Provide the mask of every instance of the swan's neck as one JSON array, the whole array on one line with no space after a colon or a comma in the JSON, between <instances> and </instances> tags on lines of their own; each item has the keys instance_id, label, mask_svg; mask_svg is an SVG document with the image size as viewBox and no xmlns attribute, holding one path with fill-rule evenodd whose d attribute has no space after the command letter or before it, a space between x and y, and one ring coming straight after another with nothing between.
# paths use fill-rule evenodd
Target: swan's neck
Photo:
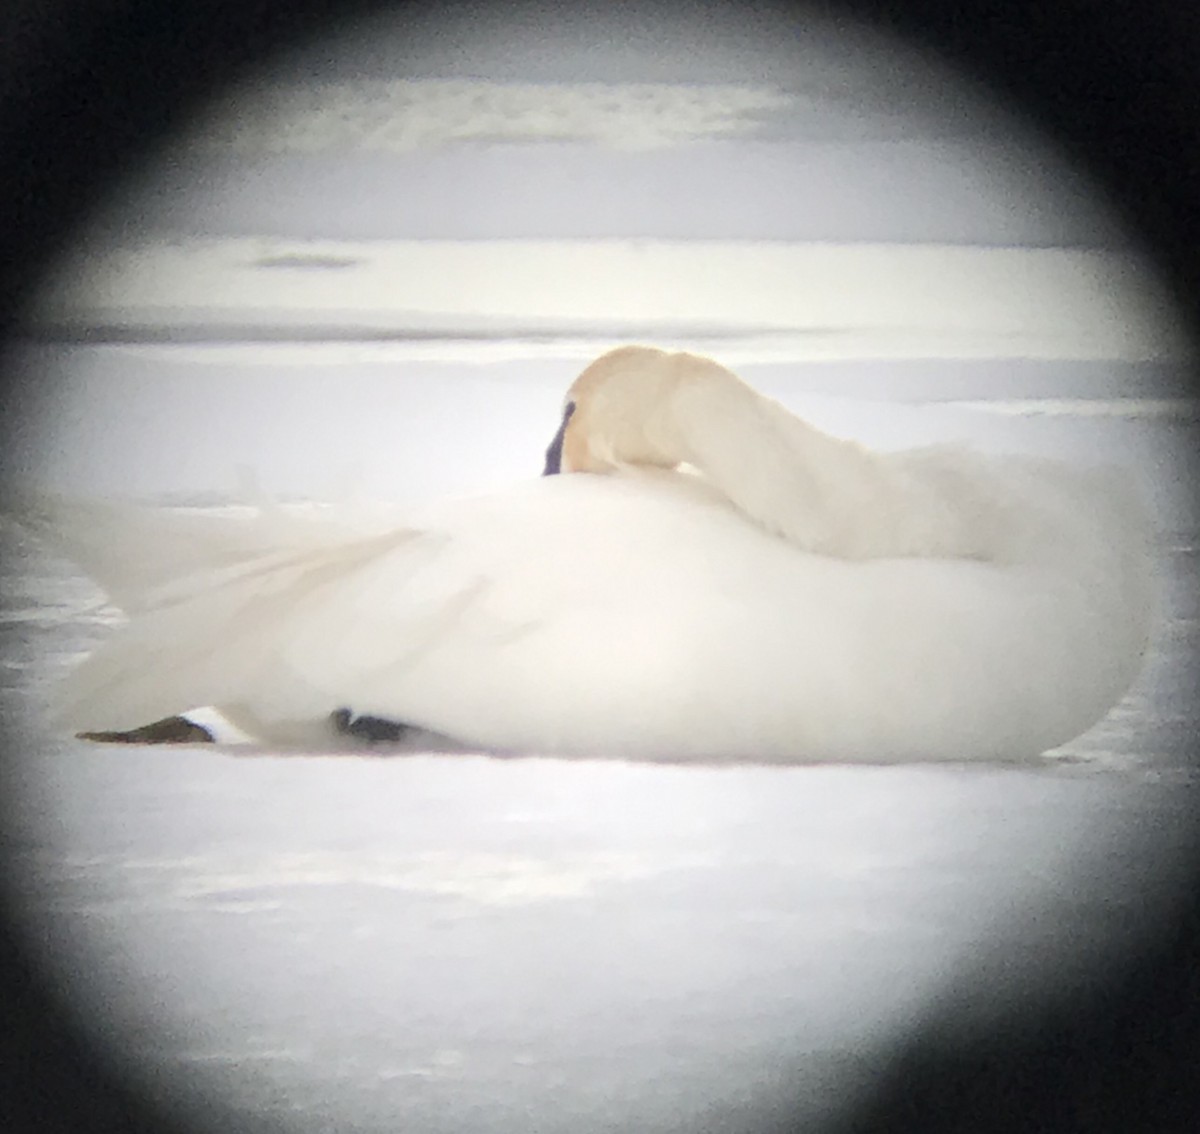
<instances>
[{"instance_id":1,"label":"swan's neck","mask_svg":"<svg viewBox=\"0 0 1200 1134\"><path fill-rule=\"evenodd\" d=\"M743 512L765 528L810 551L847 558L929 556L993 559L1012 545L1015 508L998 490L988 462L952 450L932 449L892 453L873 453L859 444L824 434L717 366L688 374L673 390L670 435L662 441L682 461L693 465Z\"/></svg>"}]
</instances>

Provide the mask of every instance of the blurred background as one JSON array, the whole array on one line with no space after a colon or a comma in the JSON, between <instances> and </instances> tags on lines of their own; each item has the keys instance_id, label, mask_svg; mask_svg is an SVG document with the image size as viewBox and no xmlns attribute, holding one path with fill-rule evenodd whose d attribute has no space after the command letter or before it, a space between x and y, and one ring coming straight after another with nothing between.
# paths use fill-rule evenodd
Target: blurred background
<instances>
[{"instance_id":1,"label":"blurred background","mask_svg":"<svg viewBox=\"0 0 1200 1134\"><path fill-rule=\"evenodd\" d=\"M1196 786L1184 748L1199 723L1189 702L1196 631L1194 468L1198 408L1185 387L1191 351L1152 272L1087 180L971 82L909 47L815 17L756 15L718 4L576 17L521 7L417 21L379 20L324 38L228 92L119 192L40 297L5 362L36 392L12 422L0 465L5 483L216 509L263 496L288 501L404 500L492 488L538 473L568 383L597 353L628 340L708 352L822 427L887 448L944 440L1127 466L1151 500L1163 548L1163 619L1143 677L1106 721L1035 768L683 768L435 757L390 761L93 747L52 732L41 714L55 679L120 620L86 579L6 525L3 710L24 751L10 841L29 936L85 1025L151 1092L235 1100L240 1130L733 1130L762 1112L832 1121L878 1076L893 1042L948 1000L985 1019L1003 999L1088 987L1173 897Z\"/></svg>"}]
</instances>

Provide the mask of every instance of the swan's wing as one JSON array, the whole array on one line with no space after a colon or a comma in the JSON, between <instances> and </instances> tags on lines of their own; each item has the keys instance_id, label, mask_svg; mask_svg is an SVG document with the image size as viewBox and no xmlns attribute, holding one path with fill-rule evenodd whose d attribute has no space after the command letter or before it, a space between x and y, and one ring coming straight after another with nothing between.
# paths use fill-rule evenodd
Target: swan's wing
<instances>
[{"instance_id":1,"label":"swan's wing","mask_svg":"<svg viewBox=\"0 0 1200 1134\"><path fill-rule=\"evenodd\" d=\"M515 701L517 716L550 671L571 670L571 651L601 652L617 618L628 624L626 637L643 639L639 628L679 591L679 572L689 557L649 555L643 537L687 549L690 528L713 513L740 531L744 522L695 478L654 478L550 478L529 482L497 495L448 501L409 516L407 526L367 537L313 535L308 542L220 567L211 560L201 575L162 585L129 625L82 663L64 685L62 722L78 730L124 730L205 704L237 711L236 724L265 738L292 736L291 723L317 722L339 707L443 731L462 714L469 698L509 700L500 690L525 690Z\"/></svg>"},{"instance_id":2,"label":"swan's wing","mask_svg":"<svg viewBox=\"0 0 1200 1134\"><path fill-rule=\"evenodd\" d=\"M132 620L71 673L60 689L56 717L75 729L126 729L202 705L282 700L310 718L333 697L354 703L352 677L367 665L396 660L429 639L471 592L472 581L460 579L435 553L443 538L406 529L377 531L382 518L351 511L292 514L278 508L248 508L216 514L28 492L7 504L9 517L84 570ZM388 622L386 644L377 636Z\"/></svg>"},{"instance_id":3,"label":"swan's wing","mask_svg":"<svg viewBox=\"0 0 1200 1134\"><path fill-rule=\"evenodd\" d=\"M462 612L479 591L479 582L460 578L441 561L439 536L403 530L320 548L267 553L223 572L207 571L205 588L179 592L142 611L71 673L62 687L58 714L63 723L78 729L125 729L202 705L264 704L271 715L311 719L356 700L355 691L364 673L399 664L417 653Z\"/></svg>"},{"instance_id":4,"label":"swan's wing","mask_svg":"<svg viewBox=\"0 0 1200 1134\"><path fill-rule=\"evenodd\" d=\"M29 492L9 502L8 515L43 542L82 568L108 595L113 603L131 615L197 594L272 557L342 543L353 528L332 519L292 515L279 508L249 508L217 515L124 502Z\"/></svg>"}]
</instances>

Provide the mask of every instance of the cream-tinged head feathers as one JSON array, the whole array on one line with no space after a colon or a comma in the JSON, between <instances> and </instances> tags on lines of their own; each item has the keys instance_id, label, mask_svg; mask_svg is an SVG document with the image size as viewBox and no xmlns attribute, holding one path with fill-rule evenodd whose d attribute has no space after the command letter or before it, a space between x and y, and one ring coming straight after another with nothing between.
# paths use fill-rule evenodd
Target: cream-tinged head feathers
<instances>
[{"instance_id":1,"label":"cream-tinged head feathers","mask_svg":"<svg viewBox=\"0 0 1200 1134\"><path fill-rule=\"evenodd\" d=\"M676 400L680 391L702 382L725 381L741 386L740 379L711 360L684 352L669 352L648 346L632 345L612 349L586 367L570 387L565 400L563 423L547 455L547 472L605 472L628 465L672 468L688 458L678 427Z\"/></svg>"}]
</instances>

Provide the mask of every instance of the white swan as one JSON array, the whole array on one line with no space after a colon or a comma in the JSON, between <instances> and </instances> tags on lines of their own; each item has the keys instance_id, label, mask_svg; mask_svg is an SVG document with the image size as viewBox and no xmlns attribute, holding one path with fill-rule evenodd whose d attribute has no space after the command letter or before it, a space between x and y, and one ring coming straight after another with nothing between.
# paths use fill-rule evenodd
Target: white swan
<instances>
[{"instance_id":1,"label":"white swan","mask_svg":"<svg viewBox=\"0 0 1200 1134\"><path fill-rule=\"evenodd\" d=\"M73 728L126 730L201 706L215 706L239 727L272 744L329 744L332 726L356 717L401 723L480 748L577 756L786 762L1016 759L1062 744L1095 723L1131 684L1147 642L1153 594L1147 519L1119 475L1026 458L994 458L946 447L883 454L820 433L707 358L631 345L609 352L586 368L569 390L563 422L546 458L550 475L497 494L443 502L410 516L402 528L365 534L313 519L176 517L170 530L123 509L57 505L34 521L101 581L132 622L73 672L64 690L64 718Z\"/></svg>"}]
</instances>

